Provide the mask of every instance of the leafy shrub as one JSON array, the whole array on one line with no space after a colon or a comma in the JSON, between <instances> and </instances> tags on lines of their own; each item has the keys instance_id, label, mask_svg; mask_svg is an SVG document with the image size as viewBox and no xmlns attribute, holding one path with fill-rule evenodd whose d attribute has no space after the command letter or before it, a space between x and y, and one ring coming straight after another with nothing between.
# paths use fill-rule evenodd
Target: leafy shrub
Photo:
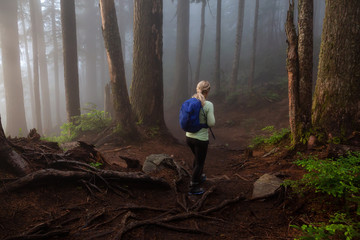
<instances>
[{"instance_id":1,"label":"leafy shrub","mask_svg":"<svg viewBox=\"0 0 360 240\"><path fill-rule=\"evenodd\" d=\"M268 126L261 129L261 130L266 132L271 135L267 137L265 136L256 136L256 137L252 139L251 145L249 147L253 148L262 144L271 145L277 144L278 143L289 135L290 131L289 129L285 128L279 129L281 130L276 130L274 126Z\"/></svg>"},{"instance_id":2,"label":"leafy shrub","mask_svg":"<svg viewBox=\"0 0 360 240\"><path fill-rule=\"evenodd\" d=\"M360 215L360 210L359 206L360 200L359 192L360 182L360 152L355 152L353 153L349 153L345 156L340 157L336 160L330 159L320 160L316 157L310 157L306 159L302 159L295 162L297 165L301 166L308 171L300 181L287 181L286 184L291 186L299 191L305 191L309 189L313 189L317 192L324 193L343 200L345 202L344 207L345 213L337 213L332 217L330 218L329 223L321 223L299 226L292 226L303 231L305 235L298 239L327 239L331 236L342 234L343 238L349 240L360 236L360 224L357 220ZM350 204L357 207L355 214L349 212Z\"/></svg>"},{"instance_id":3,"label":"leafy shrub","mask_svg":"<svg viewBox=\"0 0 360 240\"><path fill-rule=\"evenodd\" d=\"M89 131L96 132L100 132L111 124L111 118L108 113L106 113L103 111L97 110L95 105L90 105L90 107L83 109L84 113L79 116L72 117L72 122L65 123L59 128L62 130L60 136L44 138L45 140L58 142L60 143L67 142L71 141L77 137L82 133Z\"/></svg>"}]
</instances>

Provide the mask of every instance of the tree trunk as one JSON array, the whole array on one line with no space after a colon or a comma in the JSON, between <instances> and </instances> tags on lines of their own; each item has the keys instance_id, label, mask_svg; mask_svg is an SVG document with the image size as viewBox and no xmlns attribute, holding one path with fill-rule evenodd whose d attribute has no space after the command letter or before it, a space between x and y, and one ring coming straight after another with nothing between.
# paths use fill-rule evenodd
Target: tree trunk
<instances>
[{"instance_id":1,"label":"tree trunk","mask_svg":"<svg viewBox=\"0 0 360 240\"><path fill-rule=\"evenodd\" d=\"M135 124L133 120L133 114L131 108L128 94L126 84L124 65L122 54L121 42L119 32L115 8L113 0L100 0L100 6L102 25L103 36L106 49L110 75L114 112L114 118L121 126L122 134L129 136L135 132Z\"/></svg>"},{"instance_id":2,"label":"tree trunk","mask_svg":"<svg viewBox=\"0 0 360 240\"><path fill-rule=\"evenodd\" d=\"M299 81L298 83L299 75L299 71L298 48L298 39L295 28L294 23L294 0L290 1L289 9L287 13L287 18L285 28L287 39L288 46L287 53L287 60L288 82L288 86L289 108L289 121L291 132L292 140L292 144L298 143L299 139L298 129L296 123L299 122L298 108L299 90Z\"/></svg>"},{"instance_id":3,"label":"tree trunk","mask_svg":"<svg viewBox=\"0 0 360 240\"><path fill-rule=\"evenodd\" d=\"M77 45L76 28L75 7L74 0L61 0L61 18L62 28L63 50L64 72L65 89L66 97L67 121L70 122L72 121L72 117L80 115L80 108L79 87L78 66Z\"/></svg>"},{"instance_id":4,"label":"tree trunk","mask_svg":"<svg viewBox=\"0 0 360 240\"><path fill-rule=\"evenodd\" d=\"M132 106L139 122L151 127L165 128L163 105L163 80L162 57L163 50L162 37L163 14L162 16L163 0L135 0L134 13L134 39L133 78L131 88L131 100Z\"/></svg>"},{"instance_id":5,"label":"tree trunk","mask_svg":"<svg viewBox=\"0 0 360 240\"><path fill-rule=\"evenodd\" d=\"M221 63L220 65L221 59L221 10L222 0L217 0L217 7L216 26L216 37L215 64L214 78L215 88L215 93L216 95L219 94L221 89L220 82L221 75L220 74L220 69Z\"/></svg>"},{"instance_id":6,"label":"tree trunk","mask_svg":"<svg viewBox=\"0 0 360 240\"><path fill-rule=\"evenodd\" d=\"M24 102L20 63L19 43L19 39L17 19L17 1L1 1L0 5L1 43L3 70L6 104L6 109L7 125L6 129L8 134L15 136L19 134L19 131L26 134L28 132L26 123Z\"/></svg>"},{"instance_id":7,"label":"tree trunk","mask_svg":"<svg viewBox=\"0 0 360 240\"><path fill-rule=\"evenodd\" d=\"M55 16L55 0L51 0L52 6L51 12L52 30L53 49L54 67L54 71L55 91L55 123L58 127L61 123L60 106L60 101L59 72L59 65L58 61L59 61L58 51L57 30Z\"/></svg>"},{"instance_id":8,"label":"tree trunk","mask_svg":"<svg viewBox=\"0 0 360 240\"><path fill-rule=\"evenodd\" d=\"M360 80L359 82L360 71L360 1L356 0L350 0L346 1L340 0L327 0L326 5L319 64L319 69L312 109L313 124L316 129L322 129L327 136L343 138L353 131L360 131L359 115L360 97Z\"/></svg>"},{"instance_id":9,"label":"tree trunk","mask_svg":"<svg viewBox=\"0 0 360 240\"><path fill-rule=\"evenodd\" d=\"M299 0L299 15L298 26L299 30L298 43L299 69L299 122L297 122L299 134L303 137L306 132L310 130L311 124L311 115L312 93L312 85L313 63L313 0Z\"/></svg>"},{"instance_id":10,"label":"tree trunk","mask_svg":"<svg viewBox=\"0 0 360 240\"><path fill-rule=\"evenodd\" d=\"M84 4L85 10L85 14L86 22L84 32L85 36L84 41L84 48L86 49L85 54L85 66L86 70L85 75L85 90L84 98L85 102L90 103L99 104L98 91L96 68L96 58L97 60L96 52L97 48L96 47L96 38L97 32L96 34L97 18L93 16L97 16L97 9L94 4L96 4L94 0L87 0L85 6Z\"/></svg>"},{"instance_id":11,"label":"tree trunk","mask_svg":"<svg viewBox=\"0 0 360 240\"><path fill-rule=\"evenodd\" d=\"M254 26L253 37L252 44L253 42L252 51L251 63L250 72L250 76L248 82L248 88L251 92L253 85L254 81L255 69L256 53L257 37L258 20L259 4L259 0L256 0L255 12L254 17Z\"/></svg>"},{"instance_id":12,"label":"tree trunk","mask_svg":"<svg viewBox=\"0 0 360 240\"><path fill-rule=\"evenodd\" d=\"M242 36L243 27L244 9L244 0L239 0L238 9L238 13L237 30L236 35L235 50L233 63L231 77L230 83L228 91L230 93L235 91L236 89L237 82L238 76L239 64L241 48Z\"/></svg>"},{"instance_id":13,"label":"tree trunk","mask_svg":"<svg viewBox=\"0 0 360 240\"><path fill-rule=\"evenodd\" d=\"M177 2L177 19L176 52L174 84L176 87L173 91L174 105L178 105L182 102L189 97L188 92L188 77L189 71L188 69L189 59L189 9L190 7L189 0L183 0Z\"/></svg>"},{"instance_id":14,"label":"tree trunk","mask_svg":"<svg viewBox=\"0 0 360 240\"><path fill-rule=\"evenodd\" d=\"M197 62L197 66L196 68L194 81L192 85L192 89L195 89L198 82L199 82L200 78L200 71L202 55L203 46L205 29L205 14L206 0L202 0L201 17L200 35L199 42L198 57Z\"/></svg>"},{"instance_id":15,"label":"tree trunk","mask_svg":"<svg viewBox=\"0 0 360 240\"><path fill-rule=\"evenodd\" d=\"M44 25L43 21L41 8L40 4L40 0L35 0L35 12L38 17L36 18L37 22L36 23L38 27L37 29L38 39L39 61L40 73L41 95L43 109L42 114L43 112L43 129L45 135L50 132L52 128L51 114L50 99L49 87L48 76L47 62L46 49L44 31Z\"/></svg>"},{"instance_id":16,"label":"tree trunk","mask_svg":"<svg viewBox=\"0 0 360 240\"><path fill-rule=\"evenodd\" d=\"M32 74L30 60L29 54L29 50L27 37L27 33L25 23L24 10L23 8L25 4L25 1L22 1L21 4L22 5L21 10L21 22L23 34L23 39L25 47L25 52L27 71L27 78L29 86L30 101L31 109L32 123L33 125L31 126L35 126L36 122L36 118L35 111L36 113L35 107L34 92Z\"/></svg>"},{"instance_id":17,"label":"tree trunk","mask_svg":"<svg viewBox=\"0 0 360 240\"><path fill-rule=\"evenodd\" d=\"M33 65L33 70L34 78L33 76L34 84L34 95L35 105L36 113L35 111L36 119L36 126L37 130L41 135L42 131L42 122L41 113L42 109L41 108L40 97L39 76L38 47L37 30L36 17L35 8L34 4L35 4L34 0L31 0L30 3L31 24L32 28L32 39Z\"/></svg>"},{"instance_id":18,"label":"tree trunk","mask_svg":"<svg viewBox=\"0 0 360 240\"><path fill-rule=\"evenodd\" d=\"M13 172L14 170L17 174L22 175L24 175L31 172L31 170L29 164L16 152L9 145L5 135L4 132L1 121L1 116L0 118L0 164L1 166L10 167Z\"/></svg>"}]
</instances>

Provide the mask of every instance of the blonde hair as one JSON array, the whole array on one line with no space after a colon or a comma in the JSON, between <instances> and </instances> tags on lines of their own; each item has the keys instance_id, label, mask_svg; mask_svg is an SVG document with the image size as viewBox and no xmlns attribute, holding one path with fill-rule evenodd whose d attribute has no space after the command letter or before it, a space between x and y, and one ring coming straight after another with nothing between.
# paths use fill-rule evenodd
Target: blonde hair
<instances>
[{"instance_id":1,"label":"blonde hair","mask_svg":"<svg viewBox=\"0 0 360 240\"><path fill-rule=\"evenodd\" d=\"M196 89L196 95L195 93L192 97L200 100L202 104L203 107L205 103L206 98L205 100L204 94L209 92L210 90L210 83L207 81L203 81L205 80L198 82Z\"/></svg>"}]
</instances>

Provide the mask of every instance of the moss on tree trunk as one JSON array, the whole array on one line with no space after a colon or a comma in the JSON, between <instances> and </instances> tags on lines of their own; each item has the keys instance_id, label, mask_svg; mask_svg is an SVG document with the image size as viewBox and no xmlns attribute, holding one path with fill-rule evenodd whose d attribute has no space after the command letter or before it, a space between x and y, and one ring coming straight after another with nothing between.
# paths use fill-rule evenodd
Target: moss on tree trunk
<instances>
[{"instance_id":1,"label":"moss on tree trunk","mask_svg":"<svg viewBox=\"0 0 360 240\"><path fill-rule=\"evenodd\" d=\"M321 47L320 53L319 68L315 92L312 109L312 118L314 127L318 129L322 129L327 136L338 137L343 137L355 130L360 130L359 114L360 96L360 1L356 0L350 0L346 1L340 0L327 0L326 5Z\"/></svg>"}]
</instances>

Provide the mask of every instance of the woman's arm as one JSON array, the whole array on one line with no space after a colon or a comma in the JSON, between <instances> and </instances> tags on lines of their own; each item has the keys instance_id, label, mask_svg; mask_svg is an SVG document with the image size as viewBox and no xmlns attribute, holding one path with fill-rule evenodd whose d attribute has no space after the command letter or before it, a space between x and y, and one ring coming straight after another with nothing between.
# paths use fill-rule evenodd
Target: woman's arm
<instances>
[{"instance_id":1,"label":"woman's arm","mask_svg":"<svg viewBox=\"0 0 360 240\"><path fill-rule=\"evenodd\" d=\"M209 103L209 106L207 114L207 125L210 127L215 126L215 120L214 111L214 107L212 103L211 102L207 102Z\"/></svg>"}]
</instances>

